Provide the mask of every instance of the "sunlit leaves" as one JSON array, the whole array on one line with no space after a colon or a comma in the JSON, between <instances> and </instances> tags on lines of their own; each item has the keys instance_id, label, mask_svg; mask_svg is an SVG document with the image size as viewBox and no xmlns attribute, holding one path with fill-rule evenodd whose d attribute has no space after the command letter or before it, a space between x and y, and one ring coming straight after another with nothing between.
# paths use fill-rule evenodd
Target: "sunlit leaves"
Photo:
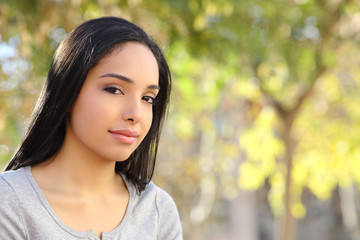
<instances>
[{"instance_id":1,"label":"sunlit leaves","mask_svg":"<svg viewBox=\"0 0 360 240\"><path fill-rule=\"evenodd\" d=\"M314 70L316 62L315 56L315 52L311 49L303 49L299 55L299 59L297 67L298 72L299 76L299 79L307 79L308 76L309 78L309 73L310 73Z\"/></svg>"},{"instance_id":2,"label":"sunlit leaves","mask_svg":"<svg viewBox=\"0 0 360 240\"><path fill-rule=\"evenodd\" d=\"M175 124L174 124L176 132L180 138L186 140L191 138L194 137L195 131L195 126L193 120L195 120L191 118L185 113L181 114L180 114L175 117L174 120L177 123Z\"/></svg>"},{"instance_id":3,"label":"sunlit leaves","mask_svg":"<svg viewBox=\"0 0 360 240\"><path fill-rule=\"evenodd\" d=\"M327 74L317 83L323 87L318 87L316 91L316 99L309 101L300 118L296 121L294 133L299 142L295 159L295 164L301 167L304 176L299 179L294 168L294 180L301 180L303 186L308 186L315 195L321 199L325 199L330 197L334 188L338 185L345 187L351 184L353 180L359 179L359 156L357 155L360 129L358 124L359 120L359 115L353 104L360 98L348 94L337 77L331 74Z\"/></svg>"},{"instance_id":4,"label":"sunlit leaves","mask_svg":"<svg viewBox=\"0 0 360 240\"><path fill-rule=\"evenodd\" d=\"M246 152L248 160L240 165L239 170L239 179L238 184L242 187L254 190L262 186L264 180L276 170L276 165L277 157L284 153L284 146L281 140L276 136L276 132L274 132L274 127L276 124L276 117L273 109L269 108L264 108L260 113L255 121L254 126L251 127L242 134L240 138L240 145Z\"/></svg>"},{"instance_id":5,"label":"sunlit leaves","mask_svg":"<svg viewBox=\"0 0 360 240\"><path fill-rule=\"evenodd\" d=\"M246 99L248 99L252 101L259 101L260 98L261 100L262 95L258 85L257 82L252 79L241 78L236 81L235 81L234 85L231 90L232 91L232 95L236 96L240 96Z\"/></svg>"},{"instance_id":6,"label":"sunlit leaves","mask_svg":"<svg viewBox=\"0 0 360 240\"><path fill-rule=\"evenodd\" d=\"M50 1L44 0L7 1L0 3L1 45L0 59L2 67L0 75L0 160L7 161L19 140L19 135L45 77L54 49L67 32L84 20L105 15L113 15L123 17L138 23L158 41L166 54L173 75L173 92L169 117L165 127L159 167L159 182L171 187L181 198L181 208L185 215L191 212L191 208L198 199L201 179L213 175L212 187L216 178L219 193L229 200L236 195L236 188L242 188L254 190L261 188L267 180L271 188L267 196L274 215L283 215L287 169L284 160L286 149L282 133L284 122L273 103L277 101L288 112L298 103L300 94L315 81L314 88L304 101L295 118L290 134L294 141L291 187L291 213L296 217L303 217L306 213L301 197L303 189L307 188L320 199L329 198L337 186L345 187L354 182L360 183L360 154L359 41L360 17L358 1L346 1L332 0L320 2L307 0L283 1L240 1L222 0L218 1L202 0L175 1L161 0L157 1L73 0ZM203 148L208 135L216 137ZM14 87L12 92L3 91L5 85ZM5 54L12 64L9 68L4 62ZM16 47L11 50L6 49L9 45Z\"/></svg>"},{"instance_id":7,"label":"sunlit leaves","mask_svg":"<svg viewBox=\"0 0 360 240\"><path fill-rule=\"evenodd\" d=\"M268 196L268 200L270 204L274 214L278 216L283 214L284 210L284 205L285 183L285 174L284 167L285 166L282 165L278 166L278 171L274 173L274 174L269 180L269 181L271 185L272 186Z\"/></svg>"},{"instance_id":8,"label":"sunlit leaves","mask_svg":"<svg viewBox=\"0 0 360 240\"><path fill-rule=\"evenodd\" d=\"M179 131L180 135L185 138L193 136L192 134L195 134L195 126L199 124L200 130L206 130L213 127L213 124L206 113L213 112L219 104L220 92L222 87L227 80L228 76L228 73L219 71L219 65L215 63L209 62L205 59L202 61L191 57L183 44L179 42L173 45L171 52L169 52L170 64L172 67L174 90L174 100L176 103L174 110L179 122L176 127Z\"/></svg>"},{"instance_id":9,"label":"sunlit leaves","mask_svg":"<svg viewBox=\"0 0 360 240\"><path fill-rule=\"evenodd\" d=\"M304 205L299 201L294 204L292 204L291 208L291 212L294 217L299 218L303 218L306 214L306 209Z\"/></svg>"},{"instance_id":10,"label":"sunlit leaves","mask_svg":"<svg viewBox=\"0 0 360 240\"><path fill-rule=\"evenodd\" d=\"M242 188L250 190L254 190L258 189L262 187L264 183L264 179L267 177L266 170L268 169L262 169L264 168L260 165L261 163L258 164L261 166L257 166L257 164L252 162L244 162L239 169L239 174L240 176L238 180L238 186Z\"/></svg>"}]
</instances>

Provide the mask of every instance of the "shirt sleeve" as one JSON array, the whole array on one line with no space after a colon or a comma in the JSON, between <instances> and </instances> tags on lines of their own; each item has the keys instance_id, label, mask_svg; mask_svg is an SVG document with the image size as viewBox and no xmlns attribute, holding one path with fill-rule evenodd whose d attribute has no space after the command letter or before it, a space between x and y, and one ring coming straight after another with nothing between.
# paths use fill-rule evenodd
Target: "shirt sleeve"
<instances>
[{"instance_id":1,"label":"shirt sleeve","mask_svg":"<svg viewBox=\"0 0 360 240\"><path fill-rule=\"evenodd\" d=\"M8 184L2 176L0 176L0 239L16 240L21 239L27 239L22 217L21 216L21 212L19 204L18 199L15 192L12 187Z\"/></svg>"},{"instance_id":2,"label":"shirt sleeve","mask_svg":"<svg viewBox=\"0 0 360 240\"><path fill-rule=\"evenodd\" d=\"M159 188L157 188L156 204L159 216L158 221L158 240L183 240L182 232L182 228L181 223L176 205L170 195L163 190Z\"/></svg>"}]
</instances>

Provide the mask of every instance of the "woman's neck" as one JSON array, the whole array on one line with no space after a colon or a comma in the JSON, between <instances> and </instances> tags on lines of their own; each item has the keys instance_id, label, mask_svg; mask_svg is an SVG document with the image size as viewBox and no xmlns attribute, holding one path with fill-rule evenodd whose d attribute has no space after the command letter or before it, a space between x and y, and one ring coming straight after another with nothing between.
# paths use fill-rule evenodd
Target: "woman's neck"
<instances>
[{"instance_id":1,"label":"woman's neck","mask_svg":"<svg viewBox=\"0 0 360 240\"><path fill-rule=\"evenodd\" d=\"M31 170L34 177L44 194L50 205L60 219L68 226L76 230L84 232L92 229L97 235L100 238L102 232L107 232L113 230L122 220L125 214L129 200L129 192L120 174L115 174L115 162L102 159L84 148L73 142L69 141L65 141L62 147L56 156L41 164L34 166Z\"/></svg>"},{"instance_id":2,"label":"woman's neck","mask_svg":"<svg viewBox=\"0 0 360 240\"><path fill-rule=\"evenodd\" d=\"M118 191L120 186L125 187L124 183L120 175L115 173L115 162L101 158L92 152L91 152L84 146L78 142L65 139L64 143L57 154L51 159L37 166L33 167L32 171L34 175L36 175L42 183L47 185L54 190L65 192L72 194L87 195L103 193L109 192Z\"/></svg>"}]
</instances>

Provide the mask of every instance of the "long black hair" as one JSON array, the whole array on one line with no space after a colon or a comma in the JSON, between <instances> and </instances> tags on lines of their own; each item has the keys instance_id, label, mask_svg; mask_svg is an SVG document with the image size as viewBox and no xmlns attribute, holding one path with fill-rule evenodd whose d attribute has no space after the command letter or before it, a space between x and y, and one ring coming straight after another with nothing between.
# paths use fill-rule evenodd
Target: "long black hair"
<instances>
[{"instance_id":1,"label":"long black hair","mask_svg":"<svg viewBox=\"0 0 360 240\"><path fill-rule=\"evenodd\" d=\"M35 109L27 132L17 151L5 169L5 171L27 166L33 166L49 159L57 154L64 141L66 125L66 117L76 100L90 69L94 67L100 60L109 54L116 48L129 41L134 41L145 45L151 50L155 57L158 65L160 90L153 106L153 117L152 124L148 133L142 142L126 161L116 162L115 171L123 174L134 183L140 193L144 189L153 176L162 122L166 112L169 100L171 87L171 77L169 68L162 52L155 42L139 27L121 18L111 17L103 17L85 22L70 32L60 45L55 54L44 86Z\"/></svg>"}]
</instances>

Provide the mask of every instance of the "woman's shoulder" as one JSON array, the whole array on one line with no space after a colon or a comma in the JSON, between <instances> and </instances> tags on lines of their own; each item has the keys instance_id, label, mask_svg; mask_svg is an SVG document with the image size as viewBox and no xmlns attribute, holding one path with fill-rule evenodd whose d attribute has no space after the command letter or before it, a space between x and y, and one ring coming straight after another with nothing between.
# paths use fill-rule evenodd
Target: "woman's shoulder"
<instances>
[{"instance_id":1,"label":"woman's shoulder","mask_svg":"<svg viewBox=\"0 0 360 240\"><path fill-rule=\"evenodd\" d=\"M168 205L168 207L175 207L176 209L175 203L173 199L169 193L162 188L158 186L152 182L151 181L148 187L154 191L157 204L161 206Z\"/></svg>"},{"instance_id":2,"label":"woman's shoulder","mask_svg":"<svg viewBox=\"0 0 360 240\"><path fill-rule=\"evenodd\" d=\"M149 182L144 190L139 193L136 189L135 185L130 182L131 181L126 180L126 185L128 188L130 194L130 198L131 198L135 205L139 206L148 207L155 209L158 213L163 212L169 211L177 213L176 205L173 199L167 191L158 186L152 181Z\"/></svg>"},{"instance_id":3,"label":"woman's shoulder","mask_svg":"<svg viewBox=\"0 0 360 240\"><path fill-rule=\"evenodd\" d=\"M18 207L18 200L19 202L18 193L18 186L24 185L22 169L18 169L20 170L13 170L0 173L0 212L2 213L5 211L7 211Z\"/></svg>"},{"instance_id":4,"label":"woman's shoulder","mask_svg":"<svg viewBox=\"0 0 360 240\"><path fill-rule=\"evenodd\" d=\"M27 239L26 234L22 212L22 208L20 203L19 192L18 188L22 188L27 184L24 182L25 174L24 169L19 169L0 173L0 233L0 239ZM24 199L28 195L24 194Z\"/></svg>"},{"instance_id":5,"label":"woman's shoulder","mask_svg":"<svg viewBox=\"0 0 360 240\"><path fill-rule=\"evenodd\" d=\"M4 188L5 189L10 188L8 187L13 188L17 186L23 186L24 184L24 180L26 177L27 166L23 168L20 168L16 170L12 170L0 173L0 189Z\"/></svg>"},{"instance_id":6,"label":"woman's shoulder","mask_svg":"<svg viewBox=\"0 0 360 240\"><path fill-rule=\"evenodd\" d=\"M156 184L151 181L141 193L140 192L139 198L146 199L150 198L154 200L155 201L157 205L162 205L166 203L171 205L175 206L175 204L173 199L167 191L166 191L162 188L156 185Z\"/></svg>"},{"instance_id":7,"label":"woman's shoulder","mask_svg":"<svg viewBox=\"0 0 360 240\"><path fill-rule=\"evenodd\" d=\"M158 232L160 239L182 239L182 228L180 219L178 211L175 202L168 192L151 182L148 186L148 191L153 191L155 198L155 203L158 214L158 218L159 230Z\"/></svg>"},{"instance_id":8,"label":"woman's shoulder","mask_svg":"<svg viewBox=\"0 0 360 240\"><path fill-rule=\"evenodd\" d=\"M0 174L0 202L4 202L2 201L6 198L13 197L15 196L15 192L13 188L9 182L7 180L7 175L9 174L1 173Z\"/></svg>"},{"instance_id":9,"label":"woman's shoulder","mask_svg":"<svg viewBox=\"0 0 360 240\"><path fill-rule=\"evenodd\" d=\"M170 194L162 188L158 186L152 182L150 182L142 194L152 196L153 200L154 200L157 211L160 215L164 214L169 215L167 214L172 214L176 216L177 217L178 216L178 212L177 207L174 200Z\"/></svg>"},{"instance_id":10,"label":"woman's shoulder","mask_svg":"<svg viewBox=\"0 0 360 240\"><path fill-rule=\"evenodd\" d=\"M0 173L0 198L2 197L9 196L13 194L15 194L15 189L19 186L24 186L25 170L26 169L22 168L16 170L12 170Z\"/></svg>"}]
</instances>

